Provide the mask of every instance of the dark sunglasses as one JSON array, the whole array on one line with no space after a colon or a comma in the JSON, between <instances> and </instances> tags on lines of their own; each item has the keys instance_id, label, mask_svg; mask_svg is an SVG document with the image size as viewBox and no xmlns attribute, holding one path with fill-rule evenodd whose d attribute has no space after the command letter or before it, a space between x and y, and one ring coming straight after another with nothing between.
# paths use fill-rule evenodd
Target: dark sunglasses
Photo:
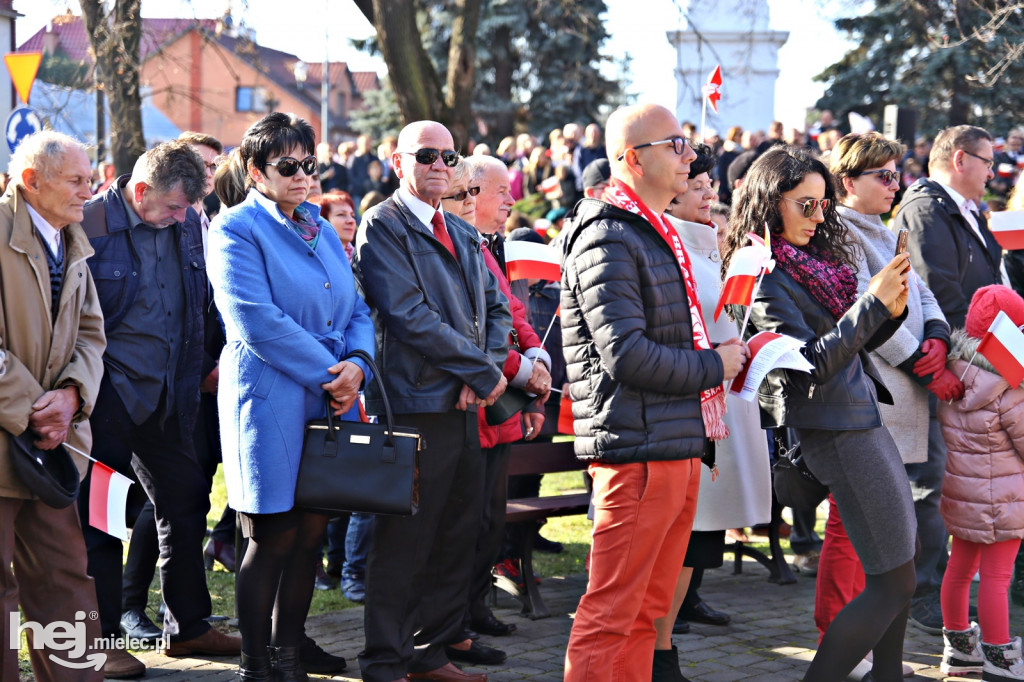
<instances>
[{"instance_id":1,"label":"dark sunglasses","mask_svg":"<svg viewBox=\"0 0 1024 682\"><path fill-rule=\"evenodd\" d=\"M830 199L810 199L804 202L787 198L788 197L781 197L794 203L801 205L803 209L803 216L809 219L820 206L823 213L828 209L831 203Z\"/></svg>"},{"instance_id":2,"label":"dark sunglasses","mask_svg":"<svg viewBox=\"0 0 1024 682\"><path fill-rule=\"evenodd\" d=\"M467 190L446 197L442 197L442 200L452 200L460 202L465 200L469 196L477 196L481 190L480 186L469 187Z\"/></svg>"},{"instance_id":3,"label":"dark sunglasses","mask_svg":"<svg viewBox=\"0 0 1024 682\"><path fill-rule=\"evenodd\" d=\"M459 160L459 156L457 152L453 150L439 150L435 148L422 148L413 152L400 152L404 154L413 155L417 163L424 165L433 165L440 156L445 166L450 167L456 166Z\"/></svg>"},{"instance_id":4,"label":"dark sunglasses","mask_svg":"<svg viewBox=\"0 0 1024 682\"><path fill-rule=\"evenodd\" d=\"M275 162L267 162L266 166L273 166L282 177L293 177L298 171L300 167L307 176L312 176L318 169L318 161L316 157L311 155L300 161L288 156L281 158Z\"/></svg>"},{"instance_id":5,"label":"dark sunglasses","mask_svg":"<svg viewBox=\"0 0 1024 682\"><path fill-rule=\"evenodd\" d=\"M637 150L642 148L656 146L666 144L672 144L675 154L682 155L686 147L686 141L681 137L673 137L673 138L637 145L629 148L617 157L618 162L622 160L629 149Z\"/></svg>"},{"instance_id":6,"label":"dark sunglasses","mask_svg":"<svg viewBox=\"0 0 1024 682\"><path fill-rule=\"evenodd\" d=\"M888 185L894 182L899 182L901 178L901 172L884 169L882 170L864 171L858 175L878 175L884 184Z\"/></svg>"}]
</instances>

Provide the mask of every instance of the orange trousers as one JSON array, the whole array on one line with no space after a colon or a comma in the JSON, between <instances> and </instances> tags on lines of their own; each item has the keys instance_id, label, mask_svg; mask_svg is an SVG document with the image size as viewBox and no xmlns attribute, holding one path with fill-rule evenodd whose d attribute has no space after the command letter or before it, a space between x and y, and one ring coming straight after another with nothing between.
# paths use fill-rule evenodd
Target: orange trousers
<instances>
[{"instance_id":1,"label":"orange trousers","mask_svg":"<svg viewBox=\"0 0 1024 682\"><path fill-rule=\"evenodd\" d=\"M593 479L594 529L588 588L578 607L567 650L564 681L569 682L650 682L656 635L654 620L667 614L685 554L693 522L700 482L700 458L617 464L594 463L588 468Z\"/></svg>"}]
</instances>

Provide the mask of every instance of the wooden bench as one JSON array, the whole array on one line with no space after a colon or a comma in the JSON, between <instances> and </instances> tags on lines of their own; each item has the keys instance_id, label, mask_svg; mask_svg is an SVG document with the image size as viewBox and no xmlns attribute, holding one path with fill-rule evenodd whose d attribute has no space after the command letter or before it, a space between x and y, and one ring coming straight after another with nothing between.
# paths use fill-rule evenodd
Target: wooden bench
<instances>
[{"instance_id":1,"label":"wooden bench","mask_svg":"<svg viewBox=\"0 0 1024 682\"><path fill-rule=\"evenodd\" d=\"M590 493L578 493L527 498L508 499L506 509L506 524L517 524L509 526L510 540L514 553L520 557L520 574L524 587L520 588L514 581L504 576L495 576L495 586L517 597L522 602L522 614L532 619L548 618L551 614L541 596L535 581L532 562L536 530L534 524L524 524L520 522L587 513L590 501ZM538 474L585 470L586 464L575 457L572 442L514 443L511 449L509 475Z\"/></svg>"}]
</instances>

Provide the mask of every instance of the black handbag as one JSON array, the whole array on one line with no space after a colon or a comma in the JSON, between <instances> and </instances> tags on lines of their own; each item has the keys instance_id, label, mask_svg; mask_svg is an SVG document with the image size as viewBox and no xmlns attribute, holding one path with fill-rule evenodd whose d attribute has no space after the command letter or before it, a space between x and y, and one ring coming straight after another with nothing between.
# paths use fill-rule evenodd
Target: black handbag
<instances>
[{"instance_id":1,"label":"black handbag","mask_svg":"<svg viewBox=\"0 0 1024 682\"><path fill-rule=\"evenodd\" d=\"M295 494L295 507L328 512L355 512L407 516L418 512L418 456L424 442L417 429L395 425L381 377L371 357L363 351L354 351L344 358L357 357L367 364L379 389L385 410L386 424L335 420L328 399L327 418L309 421L306 426Z\"/></svg>"},{"instance_id":2,"label":"black handbag","mask_svg":"<svg viewBox=\"0 0 1024 682\"><path fill-rule=\"evenodd\" d=\"M783 444L779 443L777 460L772 467L773 484L777 500L781 505L796 508L816 508L829 494L829 488L821 483L807 467L803 459L799 442L795 442L788 450Z\"/></svg>"},{"instance_id":3,"label":"black handbag","mask_svg":"<svg viewBox=\"0 0 1024 682\"><path fill-rule=\"evenodd\" d=\"M78 496L80 481L79 471L68 451L60 444L54 450L44 451L33 445L34 436L29 429L17 436L9 435L9 452L14 470L25 486L45 504L56 509L62 509L71 505Z\"/></svg>"}]
</instances>

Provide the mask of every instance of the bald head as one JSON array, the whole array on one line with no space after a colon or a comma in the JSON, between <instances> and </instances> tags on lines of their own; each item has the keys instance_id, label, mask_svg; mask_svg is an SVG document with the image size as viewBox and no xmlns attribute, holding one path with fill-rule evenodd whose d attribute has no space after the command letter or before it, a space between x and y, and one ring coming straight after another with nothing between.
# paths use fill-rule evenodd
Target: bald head
<instances>
[{"instance_id":1,"label":"bald head","mask_svg":"<svg viewBox=\"0 0 1024 682\"><path fill-rule=\"evenodd\" d=\"M444 125L433 121L419 121L407 125L399 135L397 149L392 157L392 164L403 188L421 200L436 207L450 185L454 169L445 165L440 155L429 165L417 163L414 153L422 149L434 149L442 152L452 150L454 145L452 135Z\"/></svg>"},{"instance_id":2,"label":"bald head","mask_svg":"<svg viewBox=\"0 0 1024 682\"><path fill-rule=\"evenodd\" d=\"M676 153L674 144L670 140L683 137L682 129L674 114L662 105L642 104L620 108L611 114L606 125L606 148L611 168L612 177L630 186L654 212L663 212L673 197L685 191L689 164L697 156L687 145L683 145L681 154Z\"/></svg>"}]
</instances>

